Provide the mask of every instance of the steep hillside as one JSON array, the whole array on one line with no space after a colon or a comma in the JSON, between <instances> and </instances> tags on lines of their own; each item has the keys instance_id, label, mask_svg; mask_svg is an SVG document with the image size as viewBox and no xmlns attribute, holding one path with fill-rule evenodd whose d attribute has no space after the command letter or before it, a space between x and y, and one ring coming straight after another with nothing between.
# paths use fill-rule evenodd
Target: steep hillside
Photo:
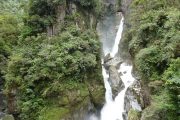
<instances>
[{"instance_id":1,"label":"steep hillside","mask_svg":"<svg viewBox=\"0 0 180 120\"><path fill-rule=\"evenodd\" d=\"M101 44L96 30L98 21L105 16L114 15L118 11L122 12L124 20L124 30L119 49L121 53L120 57L127 62L132 59L134 68L134 74L141 84L141 88L139 96L134 95L142 108L141 112L132 109L128 112L128 116L123 117L129 120L180 120L180 24L180 0L0 0L0 119L13 120L86 120L87 116L94 115L100 118L100 111L105 102L104 97L105 90L102 75L101 56ZM116 75L119 79L122 75L116 71ZM112 19L107 19L110 26L112 21ZM114 37L115 33L105 38ZM123 116L127 113L122 110ZM103 28L107 35L112 33L108 33ZM114 33L116 28L112 27ZM109 56L108 60L113 58ZM121 60L118 65L122 64Z\"/></svg>"},{"instance_id":2,"label":"steep hillside","mask_svg":"<svg viewBox=\"0 0 180 120\"><path fill-rule=\"evenodd\" d=\"M31 0L27 1L7 1L9 2L2 1L1 5L3 6L0 22L1 28L1 42L2 44L0 49L1 53L1 63L4 67L1 67L1 77L4 82L1 85L3 90L7 97L7 107L0 111L1 112L9 111L7 112L14 115L15 119L26 120L48 120L71 119L77 119L76 116L83 118L90 111L95 111L101 108L104 102L104 88L101 75L100 56L100 43L95 30L97 22L97 19L101 11L100 4L102 2L93 0L89 1L85 0L84 1L64 0L53 1L41 0ZM19 14L13 14L18 12L20 10ZM92 109L88 109L89 105Z\"/></svg>"},{"instance_id":3,"label":"steep hillside","mask_svg":"<svg viewBox=\"0 0 180 120\"><path fill-rule=\"evenodd\" d=\"M128 44L128 48L131 55L133 59L135 68L137 71L143 86L142 90L144 95L143 98L145 101L144 109L141 116L141 120L178 120L179 111L180 79L180 32L180 1L178 0L142 0L133 0L130 5L128 9L128 13L126 15L127 30L125 32L124 37L124 41ZM134 120L133 118L130 119Z\"/></svg>"}]
</instances>

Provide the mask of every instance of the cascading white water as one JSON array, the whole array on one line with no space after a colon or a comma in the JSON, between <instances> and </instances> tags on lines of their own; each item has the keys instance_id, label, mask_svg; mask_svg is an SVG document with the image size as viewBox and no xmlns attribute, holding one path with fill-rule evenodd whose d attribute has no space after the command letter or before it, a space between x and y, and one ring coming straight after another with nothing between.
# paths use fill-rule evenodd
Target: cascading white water
<instances>
[{"instance_id":1,"label":"cascading white water","mask_svg":"<svg viewBox=\"0 0 180 120\"><path fill-rule=\"evenodd\" d=\"M111 53L110 52L111 57L114 57L118 52L119 43L121 39L123 30L124 19L123 15L122 18L120 22L120 23L117 34L116 35L115 42L113 47Z\"/></svg>"},{"instance_id":2,"label":"cascading white water","mask_svg":"<svg viewBox=\"0 0 180 120\"><path fill-rule=\"evenodd\" d=\"M125 88L116 96L114 100L113 100L112 96L112 92L111 87L108 81L109 77L108 71L102 66L102 73L104 78L104 82L106 90L105 96L106 102L106 103L101 111L101 120L123 120L124 104L125 93L128 87L133 84L134 80L135 80L132 75L131 73L132 71L132 65L129 65L125 62L123 62L120 66L118 72L120 73L121 71L122 75L120 76L125 86ZM112 58L115 58L115 56L118 52L118 49L122 34L123 31L124 17L122 16L118 30L115 40L114 45L110 54ZM102 58L102 64L104 63ZM104 53L105 55L109 53ZM106 52L105 50L104 52Z\"/></svg>"}]
</instances>

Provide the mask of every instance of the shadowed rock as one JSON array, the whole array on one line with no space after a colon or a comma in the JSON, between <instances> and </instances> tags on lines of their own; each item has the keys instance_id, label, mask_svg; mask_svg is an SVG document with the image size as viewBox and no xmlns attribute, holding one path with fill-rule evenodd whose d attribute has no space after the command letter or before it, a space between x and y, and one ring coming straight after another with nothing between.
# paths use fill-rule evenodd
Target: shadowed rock
<instances>
[{"instance_id":1,"label":"shadowed rock","mask_svg":"<svg viewBox=\"0 0 180 120\"><path fill-rule=\"evenodd\" d=\"M134 117L131 112L129 114L129 111L133 110L132 112L139 113L141 111L142 111L141 105L140 102L141 97L140 92L141 86L139 81L135 80L133 84L128 88L126 92L125 96L124 100L125 99L124 107L125 109L125 114L124 112L125 116L124 116L125 118L123 119L128 120L126 119L135 120L131 118Z\"/></svg>"},{"instance_id":2,"label":"shadowed rock","mask_svg":"<svg viewBox=\"0 0 180 120\"><path fill-rule=\"evenodd\" d=\"M120 65L121 65L123 61L120 59L116 58L112 58L110 54L111 53L107 54L104 58L104 62L103 66L106 67L104 68L108 70L110 66L115 66L116 68L117 69L118 69Z\"/></svg>"},{"instance_id":3,"label":"shadowed rock","mask_svg":"<svg viewBox=\"0 0 180 120\"><path fill-rule=\"evenodd\" d=\"M104 63L106 63L110 60L113 59L110 54L109 52L104 58Z\"/></svg>"},{"instance_id":4,"label":"shadowed rock","mask_svg":"<svg viewBox=\"0 0 180 120\"><path fill-rule=\"evenodd\" d=\"M109 82L112 89L113 98L115 98L118 94L118 93L124 89L125 87L125 86L119 75L118 71L115 66L110 66L109 69Z\"/></svg>"},{"instance_id":5,"label":"shadowed rock","mask_svg":"<svg viewBox=\"0 0 180 120\"><path fill-rule=\"evenodd\" d=\"M4 111L6 108L5 99L5 95L3 94L4 93L0 91L0 112Z\"/></svg>"}]
</instances>

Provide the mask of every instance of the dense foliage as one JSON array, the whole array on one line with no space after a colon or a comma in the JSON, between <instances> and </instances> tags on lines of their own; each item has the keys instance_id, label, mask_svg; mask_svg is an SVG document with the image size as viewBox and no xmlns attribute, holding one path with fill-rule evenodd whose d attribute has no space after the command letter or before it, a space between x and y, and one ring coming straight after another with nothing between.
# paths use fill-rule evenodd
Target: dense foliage
<instances>
[{"instance_id":1,"label":"dense foliage","mask_svg":"<svg viewBox=\"0 0 180 120\"><path fill-rule=\"evenodd\" d=\"M180 54L180 7L179 9L180 4L179 0L150 0L152 1L144 0L134 0L131 6L131 14L128 16L131 27L127 34L129 42L130 40L129 46L129 50L131 54L134 58L135 67L136 67L142 79L148 84L148 83L152 84L154 81L154 85L158 81L164 81L161 85L162 90L151 94L155 94L152 100L152 104L149 108L150 110L154 109L154 113L148 113L152 115L152 116L146 119L158 119L160 118L153 118L153 115L158 114L165 114L168 110L169 115L160 119L166 120L174 120L179 119L174 116L178 116L178 96L180 93L179 89L180 87L180 69L179 65L180 59L179 60ZM169 92L165 92L168 88ZM166 95L168 97L161 98ZM156 107L152 105L156 103Z\"/></svg>"},{"instance_id":2,"label":"dense foliage","mask_svg":"<svg viewBox=\"0 0 180 120\"><path fill-rule=\"evenodd\" d=\"M51 26L57 22L57 20L58 17L60 17L56 15L60 13L58 12L64 12L72 15L70 11L69 4L76 4L78 7L79 5L79 11L75 11L78 13L75 14L79 16L77 17L81 17L78 15L80 14L79 12L81 12L81 14L87 11L88 12L93 14L97 17L103 12L102 9L102 1L100 0L52 0L54 1L48 0L29 0L29 5L28 14L29 14L25 20L25 24L27 25L26 29L27 33L25 34L29 35L45 32L47 27L50 26ZM62 5L62 9L57 7L61 7ZM62 10L59 10L60 9ZM87 18L87 15L86 16Z\"/></svg>"},{"instance_id":3,"label":"dense foliage","mask_svg":"<svg viewBox=\"0 0 180 120\"><path fill-rule=\"evenodd\" d=\"M20 34L22 26L22 19L18 16L21 16L22 10L17 2L18 1L7 1L4 0L0 1L0 67L0 78L2 81L2 75L4 74L5 70L6 63L9 56L10 55L14 45L17 45L18 41L18 37ZM14 14L16 13L17 15Z\"/></svg>"},{"instance_id":4,"label":"dense foliage","mask_svg":"<svg viewBox=\"0 0 180 120\"><path fill-rule=\"evenodd\" d=\"M88 75L93 73L97 67L97 61L99 61L99 44L96 37L94 33L89 31L82 32L72 27L69 29L74 31L65 31L60 35L49 38L45 35L39 35L36 37L32 36L25 39L21 44L16 47L11 56L8 62L6 78L6 86L7 92L15 87L18 88L19 93L18 93L21 97L20 107L22 111L21 117L23 120L34 119L36 118L36 114L29 112L32 111L39 111L41 104L43 103L41 98L62 94L65 90L72 89L75 87L78 87L76 83L83 82L86 80Z\"/></svg>"},{"instance_id":5,"label":"dense foliage","mask_svg":"<svg viewBox=\"0 0 180 120\"><path fill-rule=\"evenodd\" d=\"M76 97L78 102L90 91L86 87L87 81L93 82L101 79L100 54L100 45L95 30L90 29L90 19L95 16L95 20L104 13L103 0L0 0L0 80L4 80L4 90L10 102L15 102L10 104L12 108L15 106L16 110L12 110L10 114L16 114L16 117L21 120L54 120L58 119L70 112L66 105L70 101L75 101L75 99L70 100L68 96ZM142 115L143 120L178 120L180 97L180 45L180 0L133 0L130 9L131 14L126 16L129 26L126 35L126 39L129 43L129 50L134 60L134 64L143 82L149 86L151 91L151 104L143 110ZM50 36L46 34L48 27L54 28L54 26L59 28L57 33ZM137 119L141 114L131 109L130 113ZM70 6L73 2L77 8L74 14L71 10ZM58 23L60 12L65 22ZM75 95L74 91L79 95ZM118 0L120 5L120 0Z\"/></svg>"},{"instance_id":6,"label":"dense foliage","mask_svg":"<svg viewBox=\"0 0 180 120\"><path fill-rule=\"evenodd\" d=\"M100 54L100 46L96 32L92 29L80 29L81 26L77 26L75 20L78 16L85 17L75 13L73 14L68 12L68 5L70 1L81 6L81 11L87 7L88 11L93 13L96 8L94 4L99 4L99 1L92 0L90 1L53 0L55 1L47 0L7 0L9 1L3 0L0 3L0 66L0 77L5 81L5 85L4 91L15 106L10 106L12 109L11 114L16 114L17 119L26 120L43 120L47 119L50 120L59 119L70 110L63 108L60 101L58 100L63 100L67 104L69 104L67 99L70 91L80 91L75 93L79 96L78 100L85 99L80 96L87 96L88 92L86 82L92 79L99 80L101 79ZM60 29L56 35L48 36L46 32L47 27L52 26L57 23L57 10L58 6L62 6L66 13L64 17L65 22L60 24ZM46 114L47 110L50 110L49 114ZM59 13L64 11L58 11Z\"/></svg>"}]
</instances>

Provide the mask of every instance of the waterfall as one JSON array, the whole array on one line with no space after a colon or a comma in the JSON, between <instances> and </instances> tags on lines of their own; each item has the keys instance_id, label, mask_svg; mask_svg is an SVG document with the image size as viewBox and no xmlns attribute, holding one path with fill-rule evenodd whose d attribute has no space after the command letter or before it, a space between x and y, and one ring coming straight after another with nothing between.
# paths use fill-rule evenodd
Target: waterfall
<instances>
[{"instance_id":1,"label":"waterfall","mask_svg":"<svg viewBox=\"0 0 180 120\"><path fill-rule=\"evenodd\" d=\"M124 103L125 93L128 87L133 84L134 80L135 80L132 75L131 73L132 71L132 65L129 64L124 61L119 67L118 72L121 73L120 79L121 78L125 86L123 90L121 90L115 98L113 101L112 93L112 89L110 84L108 80L109 78L109 74L107 69L105 69L104 65L103 67L104 61L102 58L102 72L104 80L104 84L106 89L105 98L106 102L104 106L101 111L101 120L125 120L123 119L124 107ZM122 20L121 18L120 22L116 36L113 47L111 48L103 48L104 55L106 55L108 54L106 50L109 49L111 49L110 53L109 53L113 60L114 59L118 57L116 55L118 52L119 45L121 38L123 30L124 18L122 15ZM102 40L102 44L104 44L104 43ZM106 45L102 45L104 46ZM120 52L119 54L121 54Z\"/></svg>"},{"instance_id":2,"label":"waterfall","mask_svg":"<svg viewBox=\"0 0 180 120\"><path fill-rule=\"evenodd\" d=\"M119 25L118 31L116 35L115 41L114 45L110 54L113 58L118 52L119 43L121 39L123 30L124 19L123 15L122 17Z\"/></svg>"}]
</instances>

